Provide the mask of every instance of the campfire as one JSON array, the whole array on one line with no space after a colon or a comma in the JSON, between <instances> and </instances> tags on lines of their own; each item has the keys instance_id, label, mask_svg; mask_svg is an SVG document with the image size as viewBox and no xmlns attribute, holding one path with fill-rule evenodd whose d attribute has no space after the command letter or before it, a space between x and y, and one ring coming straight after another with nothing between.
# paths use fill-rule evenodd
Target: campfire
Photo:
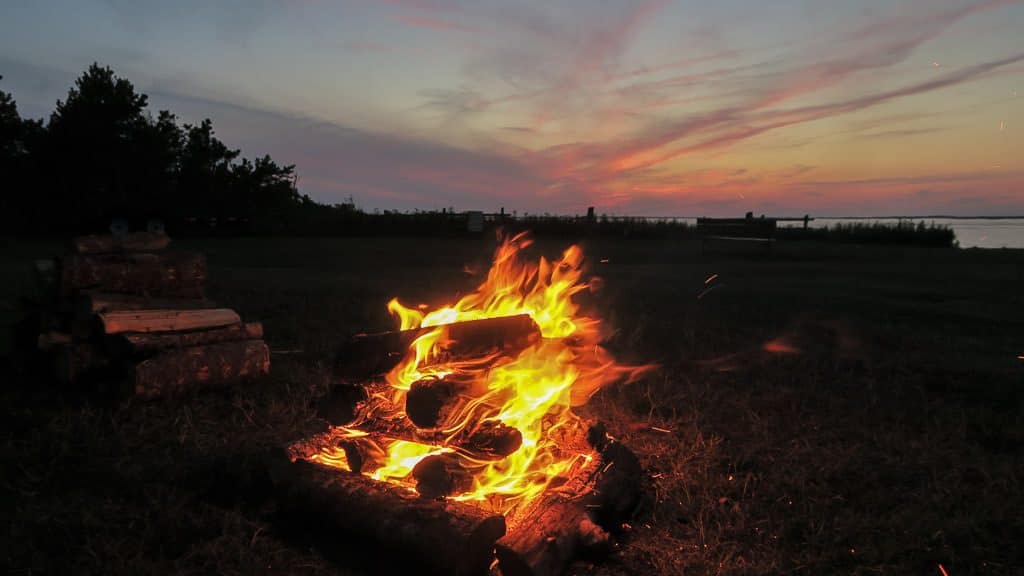
<instances>
[{"instance_id":1,"label":"campfire","mask_svg":"<svg viewBox=\"0 0 1024 576\"><path fill-rule=\"evenodd\" d=\"M374 516L388 515L393 504L401 503L401 523L412 522L421 533L441 515L442 545L461 543L464 550L449 562L437 562L438 549L431 550L438 571L472 572L491 563L495 539L501 570L507 574L559 573L581 547L602 545L634 508L639 498L639 468L634 455L606 434L602 425L586 422L573 412L605 384L634 379L648 368L619 364L603 346L601 320L583 315L573 297L590 287L583 277L583 252L571 245L557 261L528 261L522 253L532 242L524 233L502 240L486 278L476 290L452 304L430 310L427 306L409 307L392 298L387 308L400 322L400 331L355 336L340 365L345 376L361 385L349 412L323 433L293 444L288 450L291 461L317 466L320 479L333 475L332 489L341 499L359 499ZM409 513L414 498L423 515Z\"/></svg>"}]
</instances>

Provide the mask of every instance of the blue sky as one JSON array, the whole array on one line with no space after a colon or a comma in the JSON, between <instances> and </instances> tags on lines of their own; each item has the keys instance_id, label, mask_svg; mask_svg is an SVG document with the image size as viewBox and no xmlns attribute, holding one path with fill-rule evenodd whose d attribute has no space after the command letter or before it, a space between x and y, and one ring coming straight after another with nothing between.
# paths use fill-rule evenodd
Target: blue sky
<instances>
[{"instance_id":1,"label":"blue sky","mask_svg":"<svg viewBox=\"0 0 1024 576\"><path fill-rule=\"evenodd\" d=\"M75 2L39 1L8 6L0 26L0 89L13 93L24 116L45 117L77 76L93 61L108 65L150 96L152 109L168 108L189 122L209 116L223 141L250 156L268 153L280 162L296 164L302 191L323 202L338 202L351 195L363 208L441 208L581 213L591 204L608 213L662 215L736 214L750 210L772 214L1024 214L1024 146L1019 135L1024 107L1024 4L1019 0L781 1L520 2L416 0L332 2L311 0L154 3L122 0L82 0Z\"/></svg>"}]
</instances>

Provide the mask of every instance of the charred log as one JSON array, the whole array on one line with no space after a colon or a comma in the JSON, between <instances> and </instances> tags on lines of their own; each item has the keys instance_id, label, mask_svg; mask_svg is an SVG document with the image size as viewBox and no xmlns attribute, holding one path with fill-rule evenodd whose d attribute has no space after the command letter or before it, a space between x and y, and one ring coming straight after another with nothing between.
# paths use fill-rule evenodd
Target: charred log
<instances>
[{"instance_id":1,"label":"charred log","mask_svg":"<svg viewBox=\"0 0 1024 576\"><path fill-rule=\"evenodd\" d=\"M435 428L444 421L442 414L453 402L461 390L461 385L452 380L433 377L429 377L414 382L407 393L405 407L408 418L417 426L423 428Z\"/></svg>"},{"instance_id":2,"label":"charred log","mask_svg":"<svg viewBox=\"0 0 1024 576\"><path fill-rule=\"evenodd\" d=\"M191 298L201 298L206 277L206 260L202 254L167 254L134 253L130 254L73 255L63 262L61 273L61 291L66 297L80 290L91 289L108 292L155 296L169 296Z\"/></svg>"},{"instance_id":3,"label":"charred log","mask_svg":"<svg viewBox=\"0 0 1024 576\"><path fill-rule=\"evenodd\" d=\"M469 491L472 487L473 481L473 470L464 466L460 459L454 454L448 453L429 456L420 461L412 470L412 475L416 482L416 491L425 498L438 498Z\"/></svg>"},{"instance_id":4,"label":"charred log","mask_svg":"<svg viewBox=\"0 0 1024 576\"><path fill-rule=\"evenodd\" d=\"M381 467L386 463L387 456L384 450L373 439L366 437L360 437L341 440L337 445L344 450L349 467L352 472L359 474L370 474Z\"/></svg>"},{"instance_id":5,"label":"charred log","mask_svg":"<svg viewBox=\"0 0 1024 576\"><path fill-rule=\"evenodd\" d=\"M442 357L455 359L477 357L498 352L513 354L523 350L537 342L541 335L539 328L529 315L523 315L459 322L443 326L445 333L441 338L445 343ZM438 328L429 327L409 330L357 335L338 354L336 368L339 375L346 378L363 378L385 373L398 364L408 351L410 345L419 337Z\"/></svg>"},{"instance_id":6,"label":"charred log","mask_svg":"<svg viewBox=\"0 0 1024 576\"><path fill-rule=\"evenodd\" d=\"M505 533L504 517L486 512L481 508L447 500L421 498L404 488L373 480L362 475L325 468L302 460L271 469L271 478L276 490L279 521L287 526L316 527L315 534L328 550L349 549L356 556L364 546L381 547L392 553L382 557L425 568L429 573L464 575L485 574L492 561L494 542ZM374 571L381 571L379 562Z\"/></svg>"},{"instance_id":7,"label":"charred log","mask_svg":"<svg viewBox=\"0 0 1024 576\"><path fill-rule=\"evenodd\" d=\"M564 485L550 490L528 509L518 513L516 523L511 531L496 544L496 552L502 573L506 576L555 576L563 573L569 562L581 552L605 547L609 541L608 524L598 525L599 519L606 521L619 519L627 510L632 513L640 498L640 468L634 454L622 445L603 436L600 440L602 445L601 454L580 470Z\"/></svg>"},{"instance_id":8,"label":"charred log","mask_svg":"<svg viewBox=\"0 0 1024 576\"><path fill-rule=\"evenodd\" d=\"M266 374L269 369L269 350L261 340L229 342L164 351L135 365L129 381L137 396L148 398L178 394L192 388L202 388L220 386Z\"/></svg>"}]
</instances>

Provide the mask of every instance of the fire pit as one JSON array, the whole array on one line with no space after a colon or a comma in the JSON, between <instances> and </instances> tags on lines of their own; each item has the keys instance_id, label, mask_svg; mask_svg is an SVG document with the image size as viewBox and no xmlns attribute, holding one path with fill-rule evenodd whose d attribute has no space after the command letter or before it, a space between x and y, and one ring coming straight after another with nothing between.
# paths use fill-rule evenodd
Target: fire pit
<instances>
[{"instance_id":1,"label":"fire pit","mask_svg":"<svg viewBox=\"0 0 1024 576\"><path fill-rule=\"evenodd\" d=\"M451 305L432 310L406 307L393 298L387 308L401 320L401 331L357 335L341 356L338 368L347 381L337 390L328 430L290 445L282 492L285 509L335 519L343 531L358 531L397 550L408 551L437 573L483 573L496 562L503 574L559 574L578 553L608 546L609 537L634 510L639 500L640 468L634 455L606 433L602 425L584 421L572 411L603 386L636 378L649 367L620 365L601 344L601 321L581 315L572 297L589 287L582 277L583 254L578 246L569 247L558 261L528 262L521 254L531 241L523 234L502 240L485 281L473 292ZM350 399L344 409L337 410L338 396Z\"/></svg>"}]
</instances>

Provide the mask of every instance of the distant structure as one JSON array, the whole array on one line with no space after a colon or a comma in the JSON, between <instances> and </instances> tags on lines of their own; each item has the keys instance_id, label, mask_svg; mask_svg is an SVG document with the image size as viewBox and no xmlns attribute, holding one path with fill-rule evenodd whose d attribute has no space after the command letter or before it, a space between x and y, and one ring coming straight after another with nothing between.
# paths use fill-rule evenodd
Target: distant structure
<instances>
[{"instance_id":1,"label":"distant structure","mask_svg":"<svg viewBox=\"0 0 1024 576\"><path fill-rule=\"evenodd\" d=\"M466 211L467 219L467 231L471 233L479 233L483 231L484 219L484 215L482 211Z\"/></svg>"}]
</instances>

